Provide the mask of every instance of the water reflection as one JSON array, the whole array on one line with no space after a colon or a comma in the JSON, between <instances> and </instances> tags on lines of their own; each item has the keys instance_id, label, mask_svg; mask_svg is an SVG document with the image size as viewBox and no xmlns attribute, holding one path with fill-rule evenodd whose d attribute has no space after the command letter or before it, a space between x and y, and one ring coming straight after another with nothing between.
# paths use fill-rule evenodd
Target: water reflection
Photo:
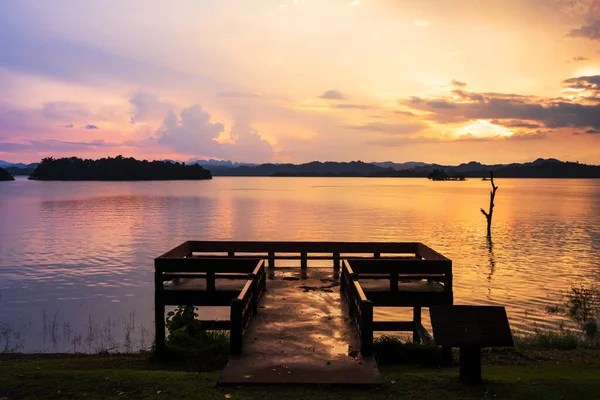
<instances>
[{"instance_id":1,"label":"water reflection","mask_svg":"<svg viewBox=\"0 0 600 400\"><path fill-rule=\"evenodd\" d=\"M488 276L488 281L491 281L496 267L496 262L494 253L493 248L493 241L492 237L488 236L486 238L486 242L488 251L490 268Z\"/></svg>"},{"instance_id":2,"label":"water reflection","mask_svg":"<svg viewBox=\"0 0 600 400\"><path fill-rule=\"evenodd\" d=\"M456 304L506 304L513 327L531 331L534 321L543 326L552 325L554 316L533 315L527 310L540 309L559 298L570 285L579 281L600 282L600 180L501 180L502 190L497 195L493 226L493 241L486 242L485 222L478 209L489 200L489 183L475 180L464 182L434 182L418 179L308 178L217 178L209 182L32 182L21 179L0 186L0 321L28 332L26 339L30 350L49 349L42 341L44 312L62 326L68 324L72 341L76 331L85 333L91 316L94 325L102 326L111 318L112 334L124 338L127 316L135 310L137 330L131 336L139 340L139 326L152 327L153 257L185 240L292 240L423 241L453 260Z\"/></svg>"}]
</instances>

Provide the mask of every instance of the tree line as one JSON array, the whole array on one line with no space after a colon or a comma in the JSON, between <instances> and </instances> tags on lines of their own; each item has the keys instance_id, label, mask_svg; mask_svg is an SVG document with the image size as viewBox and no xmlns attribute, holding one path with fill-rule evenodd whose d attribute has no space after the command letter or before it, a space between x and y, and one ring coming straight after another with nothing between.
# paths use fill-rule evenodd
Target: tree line
<instances>
[{"instance_id":1,"label":"tree line","mask_svg":"<svg viewBox=\"0 0 600 400\"><path fill-rule=\"evenodd\" d=\"M51 157L45 158L28 178L33 180L94 181L128 181L151 180L189 180L212 179L211 172L198 165L187 165L183 163L176 162L137 160L133 158L126 158L120 155L113 158L109 157L95 160L73 157L56 159Z\"/></svg>"}]
</instances>

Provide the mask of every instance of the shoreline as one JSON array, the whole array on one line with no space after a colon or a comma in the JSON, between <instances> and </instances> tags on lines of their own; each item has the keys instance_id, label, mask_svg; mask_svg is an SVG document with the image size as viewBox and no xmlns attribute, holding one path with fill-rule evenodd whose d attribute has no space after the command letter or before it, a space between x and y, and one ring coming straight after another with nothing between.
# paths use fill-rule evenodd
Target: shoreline
<instances>
[{"instance_id":1,"label":"shoreline","mask_svg":"<svg viewBox=\"0 0 600 400\"><path fill-rule=\"evenodd\" d=\"M465 386L458 380L458 367L425 367L417 364L388 366L380 366L384 384L374 387L317 385L217 386L220 370L212 368L205 368L188 360L157 360L149 354L85 355L46 354L20 355L0 354L0 395L9 398L59 398L70 397L135 399L143 398L262 399L298 398L309 399L363 399L367 397L373 400L394 398L427 399L442 396L446 399L495 398L541 399L580 398L594 398L600 390L600 359L598 350L526 351L513 350L483 351L483 385Z\"/></svg>"}]
</instances>

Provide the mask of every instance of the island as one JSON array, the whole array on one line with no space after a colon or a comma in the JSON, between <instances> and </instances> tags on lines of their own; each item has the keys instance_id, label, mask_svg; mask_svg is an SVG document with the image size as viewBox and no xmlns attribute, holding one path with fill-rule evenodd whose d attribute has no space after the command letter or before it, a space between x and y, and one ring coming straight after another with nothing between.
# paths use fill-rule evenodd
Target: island
<instances>
[{"instance_id":1,"label":"island","mask_svg":"<svg viewBox=\"0 0 600 400\"><path fill-rule=\"evenodd\" d=\"M139 181L162 180L201 180L212 179L212 173L199 165L188 165L179 162L137 160L133 158L126 158L122 156L112 157L95 160L74 157L54 159L45 157L29 177L30 180L53 181Z\"/></svg>"},{"instance_id":2,"label":"island","mask_svg":"<svg viewBox=\"0 0 600 400\"><path fill-rule=\"evenodd\" d=\"M13 181L14 179L13 175L6 170L2 168L0 168L0 181Z\"/></svg>"},{"instance_id":3,"label":"island","mask_svg":"<svg viewBox=\"0 0 600 400\"><path fill-rule=\"evenodd\" d=\"M464 175L449 174L447 173L442 169L435 169L427 176L429 180L438 181L465 181L466 179Z\"/></svg>"}]
</instances>

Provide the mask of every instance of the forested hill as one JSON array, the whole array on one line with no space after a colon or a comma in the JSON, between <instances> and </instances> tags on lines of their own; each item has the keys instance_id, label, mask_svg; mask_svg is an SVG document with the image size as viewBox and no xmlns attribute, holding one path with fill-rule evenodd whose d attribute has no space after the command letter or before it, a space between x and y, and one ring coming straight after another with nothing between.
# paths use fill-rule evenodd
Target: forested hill
<instances>
[{"instance_id":1,"label":"forested hill","mask_svg":"<svg viewBox=\"0 0 600 400\"><path fill-rule=\"evenodd\" d=\"M489 176L491 170L496 177L509 178L600 178L600 166L561 161L553 159L539 159L532 162L519 164L489 165L472 162L455 166L412 162L403 164L385 163L376 164L360 162L314 162L303 164L264 164L253 166L207 166L215 176L344 176L351 177L355 176L368 177L428 177L434 170L452 176L457 176L472 178Z\"/></svg>"},{"instance_id":2,"label":"forested hill","mask_svg":"<svg viewBox=\"0 0 600 400\"><path fill-rule=\"evenodd\" d=\"M394 173L394 169L385 169L372 164L359 161L347 162L313 162L302 164L262 164L254 166L246 166L244 165L235 167L213 166L208 166L214 176L314 176L337 176L344 177L367 176L381 172Z\"/></svg>"},{"instance_id":3,"label":"forested hill","mask_svg":"<svg viewBox=\"0 0 600 400\"><path fill-rule=\"evenodd\" d=\"M104 158L97 160L75 158L77 157L55 159L51 158L44 158L30 176L30 179L37 180L88 181L125 181L160 180L193 180L212 179L211 172L198 165L186 165L182 163L174 163L163 161L142 161L131 158L125 158L121 156L113 158Z\"/></svg>"},{"instance_id":4,"label":"forested hill","mask_svg":"<svg viewBox=\"0 0 600 400\"><path fill-rule=\"evenodd\" d=\"M0 168L0 181L10 181L14 180L13 176L9 172L2 168Z\"/></svg>"}]
</instances>

